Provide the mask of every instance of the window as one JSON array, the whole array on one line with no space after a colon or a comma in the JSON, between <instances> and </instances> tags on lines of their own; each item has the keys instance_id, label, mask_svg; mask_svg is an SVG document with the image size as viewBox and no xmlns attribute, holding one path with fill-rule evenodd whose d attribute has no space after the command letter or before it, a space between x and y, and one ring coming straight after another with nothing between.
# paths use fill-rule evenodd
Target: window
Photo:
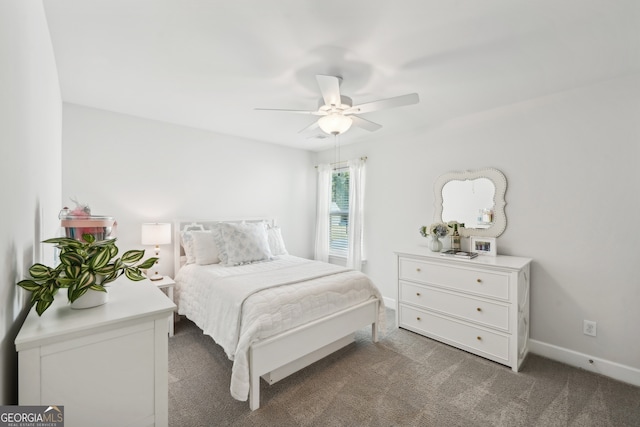
<instances>
[{"instance_id":1,"label":"window","mask_svg":"<svg viewBox=\"0 0 640 427\"><path fill-rule=\"evenodd\" d=\"M334 171L332 174L331 197L330 220L329 230L330 234L329 249L329 254L333 256L347 257L348 251L348 236L349 214L349 173L348 169L340 169Z\"/></svg>"}]
</instances>

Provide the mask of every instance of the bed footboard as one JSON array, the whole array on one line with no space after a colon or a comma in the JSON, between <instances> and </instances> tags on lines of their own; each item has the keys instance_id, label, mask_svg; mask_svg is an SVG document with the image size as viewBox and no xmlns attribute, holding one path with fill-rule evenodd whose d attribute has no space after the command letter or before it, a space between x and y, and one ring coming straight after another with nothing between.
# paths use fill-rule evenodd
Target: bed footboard
<instances>
[{"instance_id":1,"label":"bed footboard","mask_svg":"<svg viewBox=\"0 0 640 427\"><path fill-rule=\"evenodd\" d=\"M379 301L375 298L357 305L253 344L250 348L249 353L250 384L249 401L250 410L257 410L260 404L260 378L264 376L269 383L273 383L297 371L351 343L355 332L368 324L372 324L372 340L377 343L378 338L376 321L378 317Z\"/></svg>"}]
</instances>

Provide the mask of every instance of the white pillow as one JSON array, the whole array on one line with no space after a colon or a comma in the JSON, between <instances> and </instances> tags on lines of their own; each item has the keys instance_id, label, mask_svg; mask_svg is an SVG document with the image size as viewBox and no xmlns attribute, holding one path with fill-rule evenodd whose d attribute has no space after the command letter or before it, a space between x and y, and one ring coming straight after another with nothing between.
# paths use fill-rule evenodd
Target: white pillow
<instances>
[{"instance_id":1,"label":"white pillow","mask_svg":"<svg viewBox=\"0 0 640 427\"><path fill-rule=\"evenodd\" d=\"M270 250L273 256L282 255L288 255L282 236L280 227L275 226L273 227L269 227L267 230L268 241Z\"/></svg>"},{"instance_id":2,"label":"white pillow","mask_svg":"<svg viewBox=\"0 0 640 427\"><path fill-rule=\"evenodd\" d=\"M260 261L269 260L273 258L269 247L265 223L244 223L240 224L228 223L223 223L218 225L225 243L226 256L226 265L238 265Z\"/></svg>"},{"instance_id":3,"label":"white pillow","mask_svg":"<svg viewBox=\"0 0 640 427\"><path fill-rule=\"evenodd\" d=\"M203 226L199 224L191 224L184 230L180 232L181 246L183 247L186 259L186 264L191 264L195 263L195 258L193 246L193 240L191 234L191 232L199 230L204 230Z\"/></svg>"},{"instance_id":4,"label":"white pillow","mask_svg":"<svg viewBox=\"0 0 640 427\"><path fill-rule=\"evenodd\" d=\"M215 264L219 262L219 251L215 242L212 231L207 230L203 231L192 231L191 233L193 241L193 246L195 259L195 263L199 265L204 265Z\"/></svg>"}]
</instances>

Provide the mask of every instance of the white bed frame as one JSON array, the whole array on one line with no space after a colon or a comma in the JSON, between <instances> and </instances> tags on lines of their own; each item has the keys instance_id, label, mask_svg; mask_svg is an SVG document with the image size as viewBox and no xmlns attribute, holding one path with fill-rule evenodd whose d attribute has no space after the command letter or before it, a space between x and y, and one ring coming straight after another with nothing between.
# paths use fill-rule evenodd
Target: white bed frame
<instances>
[{"instance_id":1,"label":"white bed frame","mask_svg":"<svg viewBox=\"0 0 640 427\"><path fill-rule=\"evenodd\" d=\"M260 402L260 377L268 383L272 384L344 347L354 341L355 332L370 324L372 329L372 340L378 343L378 338L376 321L378 316L379 300L372 299L351 307L252 344L249 351L250 388L249 395L249 405L251 410L259 409ZM176 274L182 264L181 258L184 254L182 249L180 235L183 230L209 229L213 224L221 222L256 222L265 221L274 226L276 221L271 218L247 218L245 219L193 221L174 221L174 257Z\"/></svg>"}]
</instances>

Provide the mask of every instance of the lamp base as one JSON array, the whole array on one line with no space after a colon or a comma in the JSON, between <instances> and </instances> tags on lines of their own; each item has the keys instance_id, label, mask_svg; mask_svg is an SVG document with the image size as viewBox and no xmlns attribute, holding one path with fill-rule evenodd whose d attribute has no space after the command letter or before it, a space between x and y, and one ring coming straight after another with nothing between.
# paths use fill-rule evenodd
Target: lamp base
<instances>
[{"instance_id":1,"label":"lamp base","mask_svg":"<svg viewBox=\"0 0 640 427\"><path fill-rule=\"evenodd\" d=\"M154 281L158 281L164 279L162 278L164 277L157 272L151 276L148 276L149 280Z\"/></svg>"}]
</instances>

